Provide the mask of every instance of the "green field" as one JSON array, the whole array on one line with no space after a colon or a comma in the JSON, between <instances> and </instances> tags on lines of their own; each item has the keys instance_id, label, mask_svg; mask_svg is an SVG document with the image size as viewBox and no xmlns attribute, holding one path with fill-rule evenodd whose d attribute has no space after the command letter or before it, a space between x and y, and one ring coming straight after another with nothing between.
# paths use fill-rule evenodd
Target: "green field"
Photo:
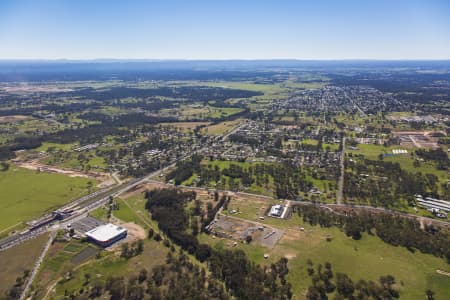
<instances>
[{"instance_id":1,"label":"green field","mask_svg":"<svg viewBox=\"0 0 450 300\"><path fill-rule=\"evenodd\" d=\"M60 150L69 151L74 147L78 145L74 143L67 144L63 144L48 142L43 142L41 146L36 149L37 150L46 152L53 149L54 150Z\"/></svg>"},{"instance_id":2,"label":"green field","mask_svg":"<svg viewBox=\"0 0 450 300\"><path fill-rule=\"evenodd\" d=\"M137 274L141 269L145 268L150 271L152 267L163 263L169 249L161 243L146 239L144 242L144 252L140 255L127 260L110 251L101 251L100 257L91 257L88 263L77 264L73 262L73 258L83 250L88 244L74 241L67 243L55 243L50 250L48 255L45 260L41 271L38 276L37 282L38 298L41 298L47 291L47 287L55 285L56 295L62 296L65 290L77 290L82 287L85 280L84 275L88 273L91 275L91 282L104 282L108 276L120 276L129 277ZM149 215L145 213L144 204L144 199L142 194L138 194L124 199L115 199L119 205L119 209L112 212L114 216L126 222L133 222L142 226L147 229L152 226L158 233L157 224L149 218ZM106 209L101 208L90 214L95 217L102 216L106 216ZM70 280L63 280L69 270L73 273ZM50 293L49 296L54 297L55 293Z\"/></svg>"},{"instance_id":3,"label":"green field","mask_svg":"<svg viewBox=\"0 0 450 300\"><path fill-rule=\"evenodd\" d=\"M7 172L0 172L0 195L2 195L0 202L0 232L12 229L15 225L19 226L23 222L27 221L66 203L71 200L81 196L88 192L88 182L94 180L84 178L74 177L74 178L59 174L39 173L33 171L20 168L11 167Z\"/></svg>"},{"instance_id":4,"label":"green field","mask_svg":"<svg viewBox=\"0 0 450 300\"><path fill-rule=\"evenodd\" d=\"M202 133L208 135L220 135L228 133L232 129L239 124L243 122L243 120L241 119L237 119L235 120L222 122L217 124L211 125L204 128L203 127Z\"/></svg>"},{"instance_id":5,"label":"green field","mask_svg":"<svg viewBox=\"0 0 450 300\"><path fill-rule=\"evenodd\" d=\"M82 284L85 280L84 274L89 273L91 276L91 282L105 282L108 276L120 276L129 277L133 275L137 275L140 270L144 268L150 271L155 265L163 264L169 248L164 247L162 243L158 243L152 240L144 240L144 251L142 254L128 260L119 257L111 253L103 253L103 257L99 259L94 259L88 264L77 267L72 270L72 279L67 281L61 281L55 286L56 290L56 294L62 296L65 290L77 290L83 286ZM57 276L63 276L65 272L58 272L54 278L57 279ZM43 286L41 287L47 287L48 283L42 282Z\"/></svg>"},{"instance_id":6,"label":"green field","mask_svg":"<svg viewBox=\"0 0 450 300\"><path fill-rule=\"evenodd\" d=\"M289 264L290 271L288 278L292 283L299 282L294 287L295 294L300 295L310 284L310 280L307 276L306 267L306 259L311 259L315 264L328 262L332 264L334 272L345 272L355 281L361 279L377 281L380 276L390 274L396 278L397 288L400 292L402 299L424 299L425 290L430 289L436 292L436 299L444 299L450 292L450 278L436 273L437 269L449 271L449 266L444 260L417 251L413 253L402 247L396 247L386 244L377 237L365 234L361 240L356 241L348 237L336 228L324 229L317 226L309 226L298 220L297 224L305 228L305 232L295 231L292 240L285 238L273 250L275 254L283 254L291 257ZM329 243L325 239L326 234L331 234L333 240Z\"/></svg>"},{"instance_id":7,"label":"green field","mask_svg":"<svg viewBox=\"0 0 450 300\"><path fill-rule=\"evenodd\" d=\"M417 251L413 253L402 247L395 247L385 243L375 236L364 234L362 240L356 241L348 237L337 228L323 228L303 223L303 221L296 215L290 220L265 219L273 226L286 229L285 235L273 249L266 248L255 245L238 244L237 248L244 250L252 261L269 266L283 256L289 259L289 272L287 279L293 285L294 299L305 299L305 291L311 284L311 279L307 274L306 260L311 259L315 265L330 262L334 272L342 272L348 274L355 283L360 279L377 281L380 276L391 274L396 278L396 288L400 293L400 299L425 299L425 289L432 289L435 293L435 299L446 299L450 292L450 277L436 273L437 269L450 272L449 265L442 259L426 254L421 253ZM209 235L202 234L199 239L217 248L231 248L230 243L225 239L212 239ZM327 243L325 236L331 235L332 241ZM270 255L269 259L265 260L262 255L266 253ZM237 215L246 218L246 213ZM304 231L299 230L303 227Z\"/></svg>"},{"instance_id":8,"label":"green field","mask_svg":"<svg viewBox=\"0 0 450 300\"><path fill-rule=\"evenodd\" d=\"M402 169L411 172L417 173L428 174L427 173L436 175L439 179L440 183L446 183L448 180L448 176L447 171L443 170L437 170L435 162L426 161L420 162L419 166L414 166L415 154L411 155L417 148L407 148L397 145L386 147L382 145L366 144L357 144L357 150L346 149L347 156L350 152L353 156L353 160L355 155L364 155L365 158L372 160L378 160L379 154L392 154L392 149L406 149L408 152L408 154L402 154L383 157L383 160L388 162L399 163ZM440 190L442 188L439 184Z\"/></svg>"},{"instance_id":9,"label":"green field","mask_svg":"<svg viewBox=\"0 0 450 300\"><path fill-rule=\"evenodd\" d=\"M76 170L83 170L102 171L106 169L107 165L104 158L99 156L95 155L94 151L79 153L70 150L70 149L69 144L61 146L66 146L65 148L57 148L62 150L60 152L52 153L46 158L42 160L43 163L61 168L71 169ZM80 154L85 158L80 161L79 158ZM67 146L69 150L66 150Z\"/></svg>"},{"instance_id":10,"label":"green field","mask_svg":"<svg viewBox=\"0 0 450 300\"><path fill-rule=\"evenodd\" d=\"M40 254L48 237L46 234L30 240L13 248L0 252L0 266L1 264L0 273L0 298L3 296L5 292L13 286L17 277L22 276L24 271L32 269L33 264Z\"/></svg>"}]
</instances>

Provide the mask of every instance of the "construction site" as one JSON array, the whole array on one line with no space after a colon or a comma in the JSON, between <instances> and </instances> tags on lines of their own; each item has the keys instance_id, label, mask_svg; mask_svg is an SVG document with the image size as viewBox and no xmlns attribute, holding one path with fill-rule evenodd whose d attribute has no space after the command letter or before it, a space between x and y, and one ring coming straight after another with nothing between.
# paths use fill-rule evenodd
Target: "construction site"
<instances>
[{"instance_id":1,"label":"construction site","mask_svg":"<svg viewBox=\"0 0 450 300\"><path fill-rule=\"evenodd\" d=\"M393 136L398 139L401 146L410 148L415 147L419 148L423 148L438 149L438 138L443 135L446 136L446 133L442 131L396 131L398 132L393 132Z\"/></svg>"},{"instance_id":2,"label":"construction site","mask_svg":"<svg viewBox=\"0 0 450 300\"><path fill-rule=\"evenodd\" d=\"M219 215L207 228L210 234L216 237L230 239L235 241L235 246L239 242L248 242L250 241L270 249L274 247L284 234L284 230L275 228L256 222L252 222L230 216Z\"/></svg>"}]
</instances>

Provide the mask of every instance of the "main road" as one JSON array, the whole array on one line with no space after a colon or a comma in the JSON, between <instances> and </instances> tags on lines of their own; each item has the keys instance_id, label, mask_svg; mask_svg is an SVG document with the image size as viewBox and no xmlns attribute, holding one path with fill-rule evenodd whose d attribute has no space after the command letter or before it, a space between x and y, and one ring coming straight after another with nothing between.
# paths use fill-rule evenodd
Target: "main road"
<instances>
[{"instance_id":1,"label":"main road","mask_svg":"<svg viewBox=\"0 0 450 300\"><path fill-rule=\"evenodd\" d=\"M342 146L340 158L340 175L338 181L337 201L337 205L342 203L343 195L344 184L345 168L345 146L346 148L345 141L346 143L345 132L344 135L342 139Z\"/></svg>"}]
</instances>

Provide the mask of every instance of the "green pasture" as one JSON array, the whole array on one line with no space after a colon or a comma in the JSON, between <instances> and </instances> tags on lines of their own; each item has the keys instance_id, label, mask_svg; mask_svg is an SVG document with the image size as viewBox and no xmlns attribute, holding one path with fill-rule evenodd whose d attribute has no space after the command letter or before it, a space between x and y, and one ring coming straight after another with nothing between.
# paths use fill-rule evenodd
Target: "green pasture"
<instances>
[{"instance_id":1,"label":"green pasture","mask_svg":"<svg viewBox=\"0 0 450 300\"><path fill-rule=\"evenodd\" d=\"M88 181L95 183L92 179L76 177L69 177L61 174L39 173L35 171L15 167L11 166L9 170L4 172L0 172L0 210L0 231L6 230L10 227L35 218L87 193L88 191Z\"/></svg>"}]
</instances>

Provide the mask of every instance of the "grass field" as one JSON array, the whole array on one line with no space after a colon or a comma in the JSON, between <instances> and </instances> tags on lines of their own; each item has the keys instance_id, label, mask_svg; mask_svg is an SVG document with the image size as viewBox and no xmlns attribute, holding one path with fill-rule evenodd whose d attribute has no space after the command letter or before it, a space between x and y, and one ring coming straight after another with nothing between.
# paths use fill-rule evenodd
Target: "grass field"
<instances>
[{"instance_id":1,"label":"grass field","mask_svg":"<svg viewBox=\"0 0 450 300\"><path fill-rule=\"evenodd\" d=\"M73 143L67 144L63 144L47 142L43 142L41 146L36 149L36 150L45 152L49 150L50 149L48 148L53 149L51 148L60 150L69 151L78 144Z\"/></svg>"},{"instance_id":2,"label":"grass field","mask_svg":"<svg viewBox=\"0 0 450 300\"><path fill-rule=\"evenodd\" d=\"M323 143L322 145L322 149L325 150L328 148L330 152L331 151L337 151L339 148L339 144L333 144ZM301 141L301 144L307 145L311 145L316 146L318 145L318 140L310 139L305 139Z\"/></svg>"},{"instance_id":3,"label":"grass field","mask_svg":"<svg viewBox=\"0 0 450 300\"><path fill-rule=\"evenodd\" d=\"M435 293L435 299L445 299L450 293L450 278L436 273L437 269L450 272L449 265L442 259L418 252L412 253L405 248L392 246L381 241L378 237L364 234L362 239L358 241L349 238L337 228L323 228L306 224L295 214L291 220L282 220L267 218L263 222L279 228L286 229L285 235L273 249L269 249L251 244L249 245L239 243L236 248L244 250L252 261L268 266L284 256L289 259L289 272L287 279L293 285L294 299L305 299L305 291L311 284L311 280L306 271L306 260L311 259L315 265L330 262L334 272L342 272L348 274L355 283L360 279L377 281L380 276L391 274L396 278L396 287L400 292L400 299L425 299L425 289L432 289ZM216 248L232 248L230 241L225 239L214 239L207 235L203 234L198 238ZM235 216L255 220L254 215L240 205L241 213ZM327 234L332 236L332 242L325 241ZM269 254L269 259L264 259L263 254ZM304 231L299 230L303 227Z\"/></svg>"},{"instance_id":4,"label":"grass field","mask_svg":"<svg viewBox=\"0 0 450 300\"><path fill-rule=\"evenodd\" d=\"M56 295L63 295L65 290L76 290L82 287L82 284L85 280L84 274L89 273L91 276L91 281L105 282L106 278L110 276L120 276L129 277L132 275L137 275L140 270L144 268L148 270L155 266L163 263L169 249L160 244L152 240L144 240L144 252L140 255L127 260L119 257L111 253L107 253L103 258L95 259L90 263L81 266L72 270L72 279L67 281L61 282L56 285Z\"/></svg>"},{"instance_id":5,"label":"grass field","mask_svg":"<svg viewBox=\"0 0 450 300\"><path fill-rule=\"evenodd\" d=\"M7 172L0 172L0 195L2 195L0 202L0 232L5 230L12 226L39 216L46 212L66 203L70 200L77 198L88 192L87 184L93 180L79 177L73 178L58 174L40 173L33 171L20 168L11 167Z\"/></svg>"},{"instance_id":6,"label":"grass field","mask_svg":"<svg viewBox=\"0 0 450 300\"><path fill-rule=\"evenodd\" d=\"M3 296L6 291L13 286L17 277L22 276L25 270L31 270L34 262L40 254L47 240L47 233L13 248L0 252L0 266L1 264L0 273L0 295Z\"/></svg>"},{"instance_id":7,"label":"grass field","mask_svg":"<svg viewBox=\"0 0 450 300\"><path fill-rule=\"evenodd\" d=\"M54 285L55 289L55 293L50 293L51 297L63 295L65 290L77 290L82 287L85 280L85 274L89 273L91 276L91 282L105 282L106 278L110 276L121 276L128 277L136 275L143 267L150 271L152 267L163 263L168 251L168 248L153 240L144 240L144 251L142 254L127 260L114 253L105 251L101 252L100 258L90 258L89 263L75 264L73 258L87 247L87 243L72 242L55 244L50 251L48 256L45 261L43 269L40 273L38 278L39 282L38 289L40 298L44 295L48 286ZM150 219L144 208L144 198L142 194L136 194L123 199L115 199L119 205L119 210L114 210L112 215L126 222L133 222L147 228L152 227L158 232L156 223ZM92 216L100 216L105 215L105 210L96 210ZM69 269L72 274L72 279L68 280L62 280Z\"/></svg>"},{"instance_id":8,"label":"grass field","mask_svg":"<svg viewBox=\"0 0 450 300\"><path fill-rule=\"evenodd\" d=\"M381 154L392 154L392 149L404 149L408 150L408 154L394 155L388 157L384 157L383 160L390 162L399 163L402 169L410 172L426 174L428 173L436 175L439 179L440 183L446 183L448 180L448 175L446 170L437 170L435 163L429 162L420 162L420 166L416 167L414 166L414 162L415 158L410 154L416 150L416 148L407 148L397 145L386 147L382 145L364 144L358 144L357 146L358 150L354 150L346 149L346 153L351 153L355 155L362 154L366 158L372 160L378 160L378 156Z\"/></svg>"},{"instance_id":9,"label":"grass field","mask_svg":"<svg viewBox=\"0 0 450 300\"><path fill-rule=\"evenodd\" d=\"M78 153L70 150L70 147L68 151L63 150L63 152L53 153L46 158L42 160L43 163L61 168L76 170L82 169L96 171L102 171L106 169L107 165L103 157L98 156L92 151L85 153ZM77 157L82 154L87 160L80 161ZM68 145L61 145L64 146L69 147Z\"/></svg>"},{"instance_id":10,"label":"grass field","mask_svg":"<svg viewBox=\"0 0 450 300\"><path fill-rule=\"evenodd\" d=\"M220 135L225 134L234 128L234 127L243 122L243 119L238 119L231 121L227 121L212 125L208 126L202 130L203 133L209 135Z\"/></svg>"},{"instance_id":11,"label":"grass field","mask_svg":"<svg viewBox=\"0 0 450 300\"><path fill-rule=\"evenodd\" d=\"M348 237L336 228L326 229L315 226L310 226L299 220L294 223L305 228L304 232L298 230L288 230L285 236L272 251L275 255L284 255L290 258L288 280L294 284L294 291L300 300L305 290L310 284L305 265L308 258L317 264L323 264L327 261L332 264L334 272L345 272L355 281L361 279L377 281L380 276L390 274L396 278L398 288L401 294L401 299L424 299L425 290L429 288L436 292L436 299L443 299L450 294L450 278L436 273L437 269L449 271L448 264L442 259L418 252L412 253L402 247L394 247L383 242L377 237L365 234L359 242ZM326 234L331 234L333 240L329 243L325 239Z\"/></svg>"},{"instance_id":12,"label":"grass field","mask_svg":"<svg viewBox=\"0 0 450 300\"><path fill-rule=\"evenodd\" d=\"M165 126L172 126L178 128L183 131L187 132L191 130L193 130L198 126L206 125L204 126L206 126L210 124L210 122L175 122L171 123L160 123L160 125Z\"/></svg>"}]
</instances>

